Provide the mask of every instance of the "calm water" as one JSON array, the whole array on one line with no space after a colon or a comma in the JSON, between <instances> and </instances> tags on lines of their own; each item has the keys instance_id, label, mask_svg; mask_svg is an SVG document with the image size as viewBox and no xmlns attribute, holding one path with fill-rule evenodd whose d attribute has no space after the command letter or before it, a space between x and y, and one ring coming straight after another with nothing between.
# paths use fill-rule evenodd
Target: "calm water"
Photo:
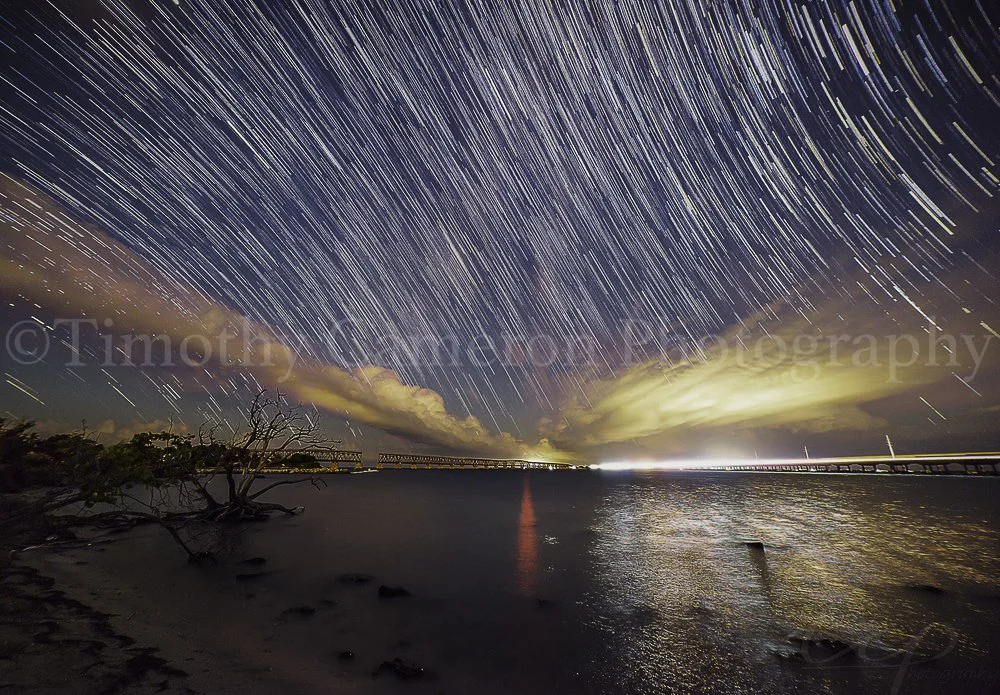
<instances>
[{"instance_id":1,"label":"calm water","mask_svg":"<svg viewBox=\"0 0 1000 695\"><path fill-rule=\"evenodd\" d=\"M816 475L434 471L332 476L326 490L284 488L271 499L308 506L305 516L255 525L234 539L234 560L206 572L188 568L155 528L145 530L92 559L92 571L106 573L108 591L133 604L147 623L167 626L178 650L190 649L217 671L255 674L287 692L599 693L891 693L990 692L1000 690L1000 605L999 480ZM436 671L436 682L400 684L370 677L373 666L398 655ZM270 575L237 582L236 559L264 555ZM405 586L412 597L380 601L374 594L378 583ZM346 585L336 578L347 571L376 575L372 585ZM843 646L797 642L791 637L831 639L855 646L855 653L838 655ZM318 608L310 618L281 616L283 609L304 604ZM342 648L358 654L347 663L333 657ZM764 552L745 545L748 541L764 542Z\"/></svg>"}]
</instances>

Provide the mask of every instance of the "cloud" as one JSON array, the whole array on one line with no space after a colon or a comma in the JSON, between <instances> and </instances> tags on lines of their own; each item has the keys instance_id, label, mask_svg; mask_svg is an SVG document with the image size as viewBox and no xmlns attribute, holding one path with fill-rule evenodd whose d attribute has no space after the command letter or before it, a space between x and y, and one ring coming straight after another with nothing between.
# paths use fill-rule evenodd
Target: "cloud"
<instances>
[{"instance_id":1,"label":"cloud","mask_svg":"<svg viewBox=\"0 0 1000 695\"><path fill-rule=\"evenodd\" d=\"M997 326L995 302L985 295L977 305L960 303L946 288L971 280L942 278L920 289L875 288L870 277L844 278L843 286L861 289L829 300L822 309L800 313L777 303L700 346L620 369L615 375L571 375L574 388L539 425L540 440L534 444L488 430L477 418L453 415L438 392L402 382L396 372L373 364L350 370L296 352L267 326L235 312L158 269L100 231L72 219L52 201L10 177L0 173L0 294L25 297L64 317L113 318L116 334L149 334L171 339L175 347L191 336L204 336L211 342L226 334L228 353L223 357L217 344L206 367L218 375L232 369L246 369L260 383L302 401L414 442L466 454L560 460L624 442L654 442L660 450L703 433L748 429L811 432L861 431L886 428L885 416L874 407L880 400L947 379L956 403L997 382L997 345L986 351L985 326ZM957 340L959 366L927 367L925 359L935 332L932 316L948 316L947 329ZM950 352L938 348L938 362L950 362ZM831 339L846 336L833 355ZM974 384L962 381L979 370L982 374ZM976 353L962 339L972 335ZM910 359L914 344L919 359ZM976 354L986 362L973 364Z\"/></svg>"},{"instance_id":2,"label":"cloud","mask_svg":"<svg viewBox=\"0 0 1000 695\"><path fill-rule=\"evenodd\" d=\"M956 350L950 353L940 342L933 350L930 343L944 335L910 302L887 300L884 305L845 294L810 314L797 314L788 306L775 305L719 336L677 349L660 360L651 360L628 367L613 376L585 379L582 386L561 400L557 416L542 422L540 429L558 447L585 449L658 437L659 445L668 448L670 434L678 441L690 441L693 433L708 434L743 429L781 430L814 433L883 430L889 423L864 407L888 397L913 391L955 375L957 365L963 375L978 357L965 340L966 334L975 340L974 319L960 311L953 325ZM929 306L942 299L924 295ZM952 378L948 388L960 389L959 381ZM959 328L973 332L958 335Z\"/></svg>"},{"instance_id":3,"label":"cloud","mask_svg":"<svg viewBox=\"0 0 1000 695\"><path fill-rule=\"evenodd\" d=\"M107 419L97 424L78 422L74 423L58 420L50 420L35 423L35 429L40 433L48 435L69 432L79 432L86 431L87 435L105 444L114 443L131 439L135 435L140 433L169 431L175 434L183 435L189 433L189 427L183 423L159 419L147 422L133 420L128 424L116 422L112 419Z\"/></svg>"},{"instance_id":4,"label":"cloud","mask_svg":"<svg viewBox=\"0 0 1000 695\"><path fill-rule=\"evenodd\" d=\"M191 336L205 336L193 342L204 348L214 370L237 368L249 370L260 383L280 389L291 397L416 442L450 449L459 453L518 457L533 449L555 454L549 447L530 447L505 433L493 434L474 417L459 418L449 413L440 393L401 382L395 371L368 365L351 371L302 355L283 343L269 328L191 290L167 274L161 272L100 231L71 219L51 200L9 176L0 174L0 227L5 250L0 262L0 291L7 296L23 295L63 316L88 316L100 321L113 317L116 332L157 336L176 347ZM227 335L223 350L219 336Z\"/></svg>"}]
</instances>

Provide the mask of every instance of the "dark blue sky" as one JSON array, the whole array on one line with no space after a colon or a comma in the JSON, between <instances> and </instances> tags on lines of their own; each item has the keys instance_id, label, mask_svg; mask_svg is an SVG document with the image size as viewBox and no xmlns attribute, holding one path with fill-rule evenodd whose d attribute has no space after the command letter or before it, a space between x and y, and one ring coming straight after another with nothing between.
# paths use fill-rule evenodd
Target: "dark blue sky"
<instances>
[{"instance_id":1,"label":"dark blue sky","mask_svg":"<svg viewBox=\"0 0 1000 695\"><path fill-rule=\"evenodd\" d=\"M264 327L304 355L347 370L373 364L395 371L402 383L437 391L454 417L475 416L486 430L531 443L543 435L567 449L590 427L595 449L696 450L706 438L781 449L815 437L836 452L851 431L868 445L890 432L928 446L995 446L992 382L967 383L969 358L913 380L914 389L858 388L834 403L789 396L789 407L822 405L815 418L751 415L719 398L703 407L745 413L722 420L670 412L635 430L600 424L632 417L626 404L684 401L679 384L719 377L633 370L645 358L673 361L706 334L785 334L792 316L823 336L865 327L880 334L977 331L985 342L997 325L997 150L999 19L990 3L784 2L682 3L444 3L230 2L80 1L8 4L0 11L0 170L127 249L151 272ZM27 367L7 357L1 410L52 421L181 419L190 424L228 412L261 379L188 370L67 368L55 358ZM11 281L4 298L10 326L31 315L50 325L58 311ZM326 405L330 424L353 440L359 431L379 442L380 421ZM39 221L5 198L3 235L14 237ZM746 382L724 380L714 389L765 393L750 368ZM46 268L45 254L27 256L8 242L8 258ZM634 384L658 379L672 385L637 398ZM82 388L102 395L95 403L57 395ZM491 343L493 359L476 359L473 341ZM458 346L456 353L428 355L430 345ZM993 379L991 352L976 379ZM452 440L414 438L454 449Z\"/></svg>"}]
</instances>

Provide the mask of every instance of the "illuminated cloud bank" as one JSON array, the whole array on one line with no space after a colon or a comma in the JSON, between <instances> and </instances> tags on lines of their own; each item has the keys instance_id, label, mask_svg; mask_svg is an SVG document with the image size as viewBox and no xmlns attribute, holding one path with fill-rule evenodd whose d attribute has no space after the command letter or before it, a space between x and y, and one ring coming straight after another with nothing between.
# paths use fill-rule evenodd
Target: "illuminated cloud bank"
<instances>
[{"instance_id":1,"label":"illuminated cloud bank","mask_svg":"<svg viewBox=\"0 0 1000 695\"><path fill-rule=\"evenodd\" d=\"M1 176L0 191L6 251L0 262L0 290L7 294L25 296L59 315L92 317L95 321L113 320L115 331L169 337L176 345L190 336L204 336L209 342L228 335L227 356L206 365L216 372L235 368L246 369L263 385L284 390L293 398L411 441L459 452L561 460L608 445L666 435L729 428L783 429L807 432L858 431L882 428L886 422L862 408L867 403L951 377L974 390L964 379L996 364L996 350L988 352L992 326L953 306L954 298L942 296L925 306L954 315L927 326L926 310L903 301L876 303L858 289L861 299L846 294L806 317L777 304L724 335L692 343L661 358L624 366L615 376L576 375L577 389L559 403L556 414L539 423L540 440L533 444L488 429L476 418L451 415L440 393L402 382L395 370L371 364L350 370L316 359L290 347L265 326L186 288L92 227L74 221L49 199L10 177Z\"/></svg>"},{"instance_id":2,"label":"illuminated cloud bank","mask_svg":"<svg viewBox=\"0 0 1000 695\"><path fill-rule=\"evenodd\" d=\"M117 331L165 336L180 344L187 336L204 336L211 341L224 334L230 335L227 353L242 358L241 368L250 370L263 385L280 389L295 398L412 441L459 450L511 457L521 455L529 448L506 433L492 434L475 417L457 418L449 413L441 396L431 390L403 384L394 371L372 365L350 371L303 356L281 342L266 328L213 301L190 292L175 280L157 272L124 247L93 228L74 221L48 199L8 176L0 176L0 211L3 215L4 256L0 258L0 290L10 296L22 295L64 316L90 316L101 322L112 317ZM215 363L210 366L217 370L235 365Z\"/></svg>"},{"instance_id":3,"label":"illuminated cloud bank","mask_svg":"<svg viewBox=\"0 0 1000 695\"><path fill-rule=\"evenodd\" d=\"M916 391L928 385L946 379L976 393L970 382L997 364L998 347L991 326L954 307L952 320L929 324L921 308L898 301L877 303L857 289L858 298L846 294L805 318L786 307L776 307L751 318L724 335L691 343L660 358L627 367L615 376L585 380L561 402L558 417L545 422L545 430L556 446L593 447L663 435L730 429L777 429L811 433L882 429L887 421L864 409L864 405L893 395ZM936 298L938 308L954 305L954 299L939 291L926 293ZM932 403L916 395L933 411Z\"/></svg>"}]
</instances>

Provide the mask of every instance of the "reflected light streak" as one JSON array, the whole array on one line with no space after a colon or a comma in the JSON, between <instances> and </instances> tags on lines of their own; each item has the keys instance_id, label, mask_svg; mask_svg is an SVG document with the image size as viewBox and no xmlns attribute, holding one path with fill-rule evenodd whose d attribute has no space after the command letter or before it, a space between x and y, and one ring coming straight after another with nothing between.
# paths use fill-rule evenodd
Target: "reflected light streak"
<instances>
[{"instance_id":1,"label":"reflected light streak","mask_svg":"<svg viewBox=\"0 0 1000 695\"><path fill-rule=\"evenodd\" d=\"M537 586L538 564L538 556L539 552L535 518L529 480L525 476L523 485L518 527L516 566L517 573L516 584L519 593L526 596L534 595Z\"/></svg>"}]
</instances>

